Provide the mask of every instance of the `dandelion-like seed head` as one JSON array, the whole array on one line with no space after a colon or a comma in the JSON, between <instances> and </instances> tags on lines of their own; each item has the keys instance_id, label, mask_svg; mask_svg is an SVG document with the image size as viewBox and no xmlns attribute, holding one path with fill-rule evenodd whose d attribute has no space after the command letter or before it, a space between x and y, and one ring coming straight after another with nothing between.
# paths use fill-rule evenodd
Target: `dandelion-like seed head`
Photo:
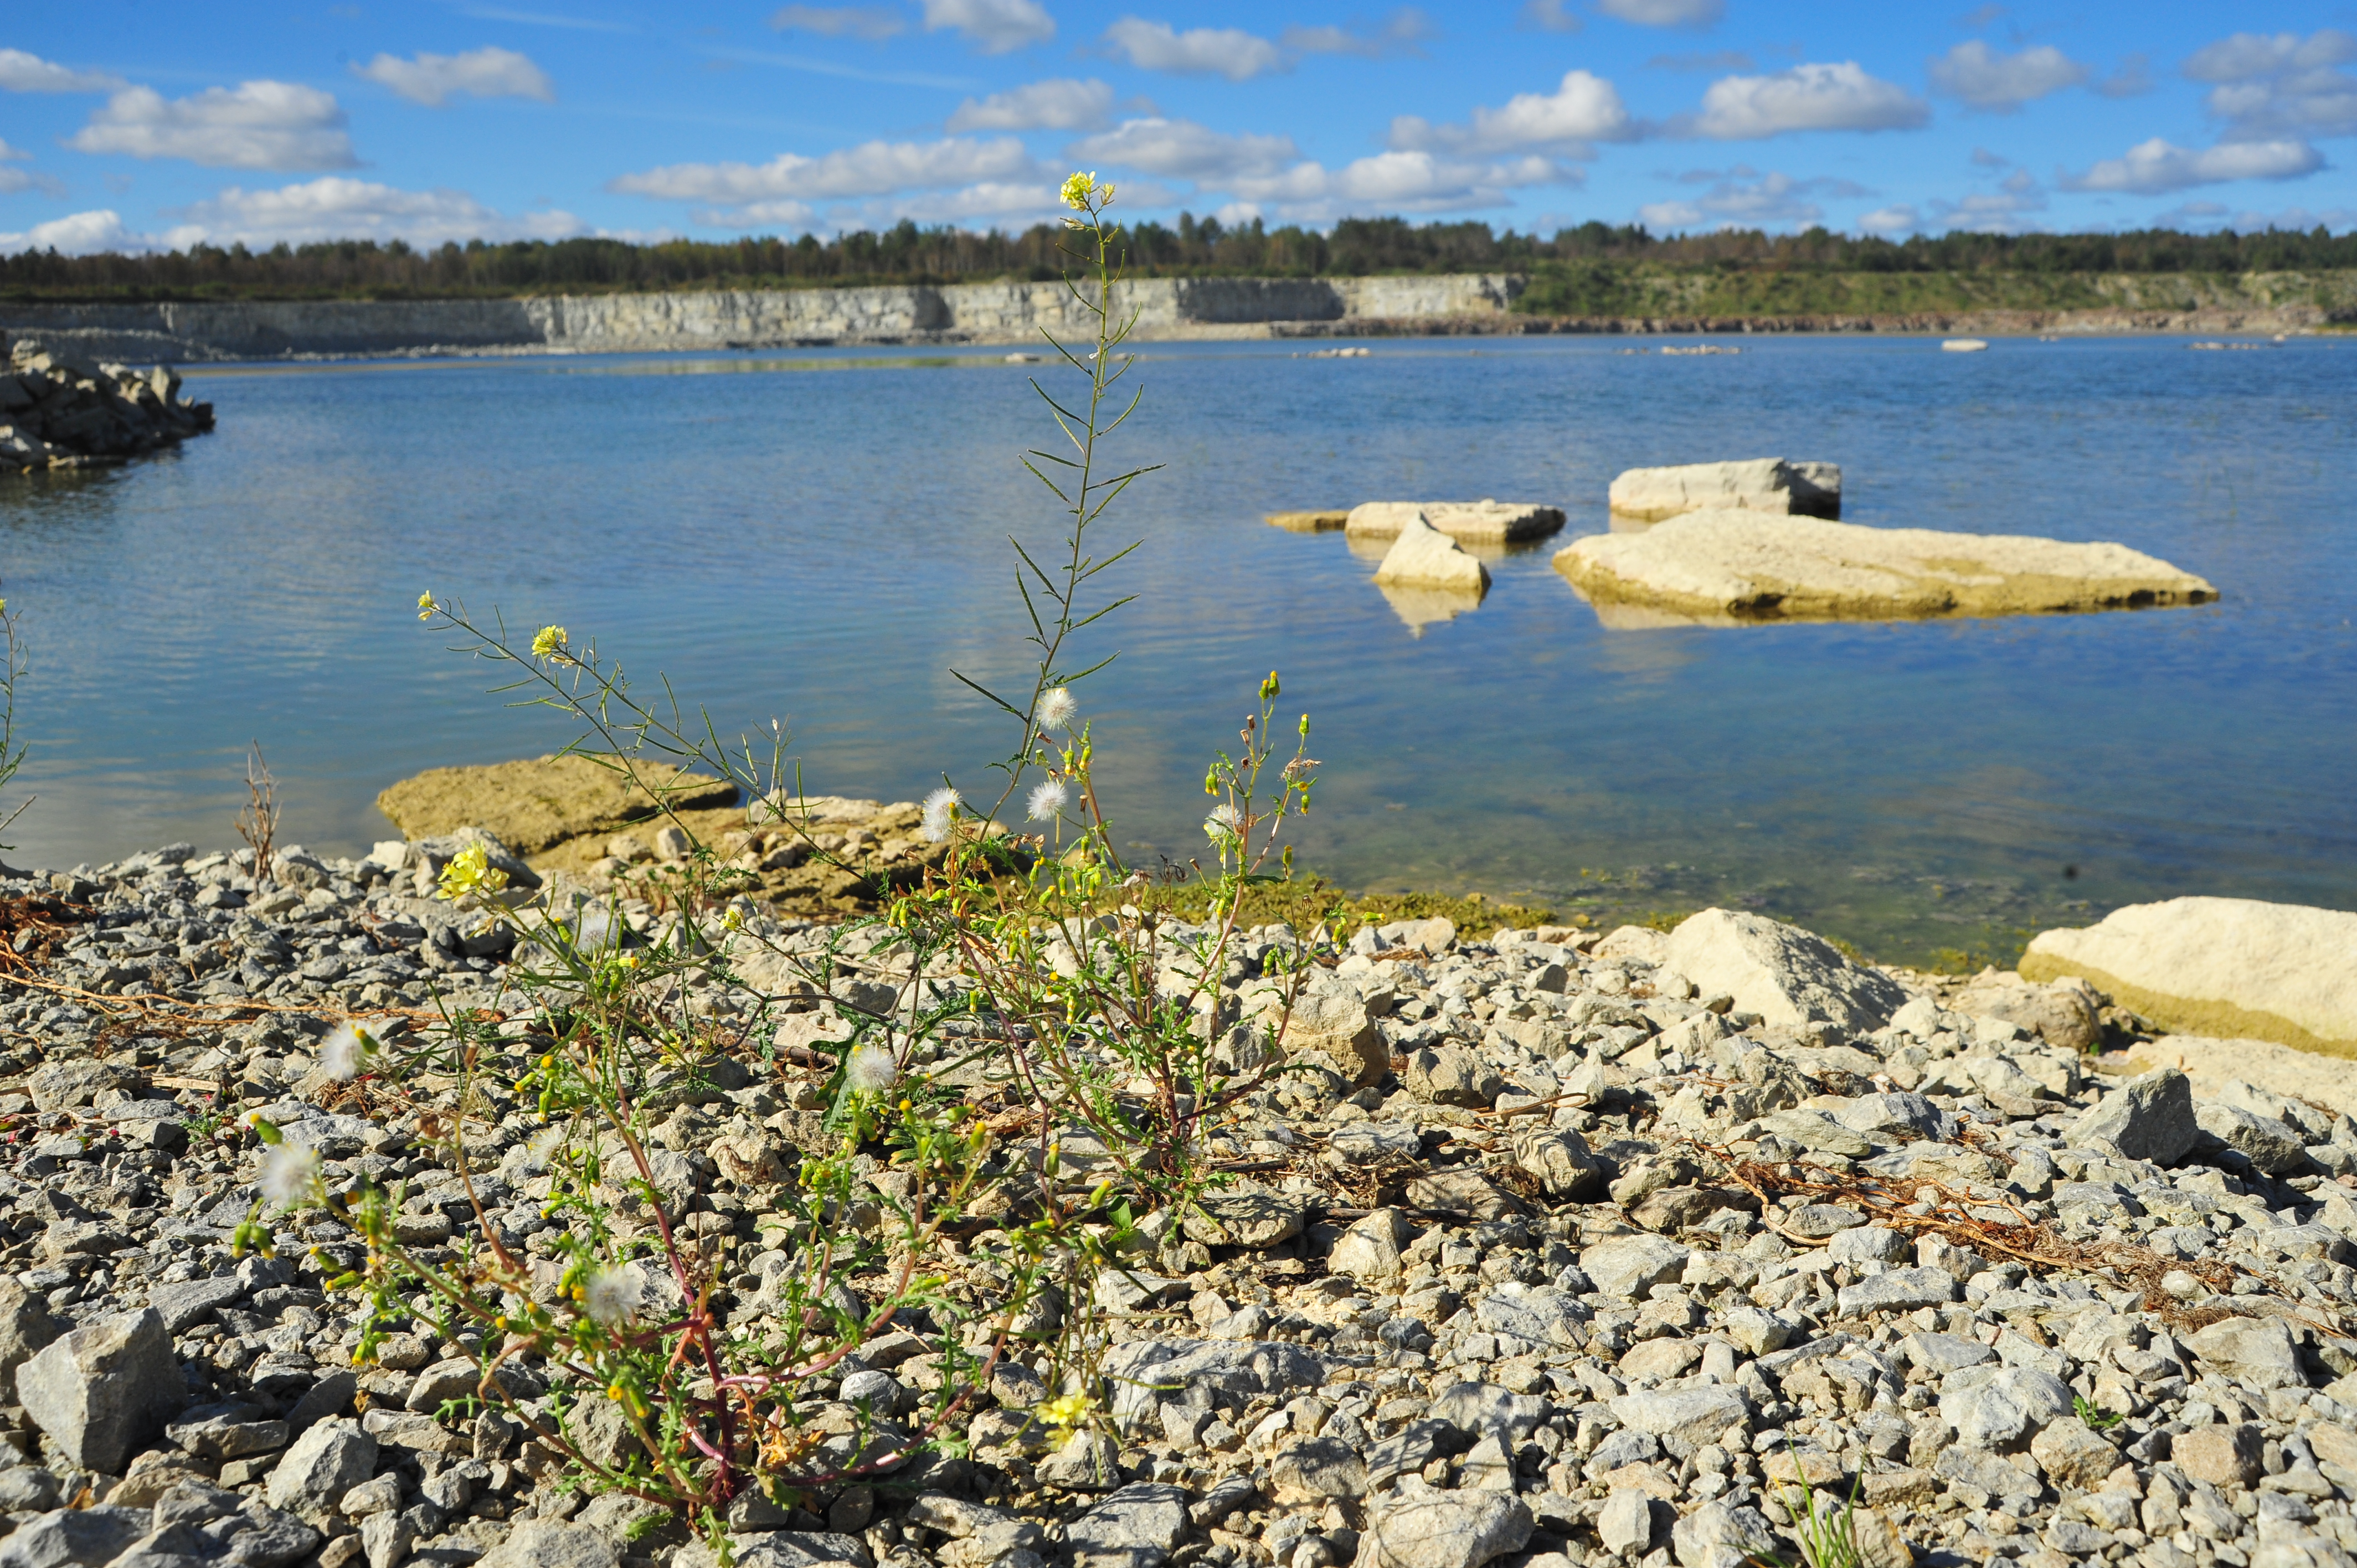
<instances>
[{"instance_id":1,"label":"dandelion-like seed head","mask_svg":"<svg viewBox=\"0 0 2357 1568\"><path fill-rule=\"evenodd\" d=\"M645 1291L645 1278L636 1267L624 1262L598 1268L591 1273L583 1283L582 1303L587 1315L594 1321L606 1327L617 1326L637 1315Z\"/></svg>"},{"instance_id":2,"label":"dandelion-like seed head","mask_svg":"<svg viewBox=\"0 0 2357 1568\"><path fill-rule=\"evenodd\" d=\"M529 1159L533 1163L544 1166L553 1159L565 1139L566 1129L563 1124L552 1124L533 1134L526 1145Z\"/></svg>"},{"instance_id":3,"label":"dandelion-like seed head","mask_svg":"<svg viewBox=\"0 0 2357 1568\"><path fill-rule=\"evenodd\" d=\"M319 1054L321 1067L328 1076L338 1081L350 1081L364 1071L380 1048L379 1043L373 1036L355 1024L347 1022L332 1032L322 1044Z\"/></svg>"},{"instance_id":4,"label":"dandelion-like seed head","mask_svg":"<svg viewBox=\"0 0 2357 1568\"><path fill-rule=\"evenodd\" d=\"M535 635L532 644L532 652L535 658L545 660L563 652L567 645L567 632L564 627L552 625L542 628Z\"/></svg>"},{"instance_id":5,"label":"dandelion-like seed head","mask_svg":"<svg viewBox=\"0 0 2357 1568\"><path fill-rule=\"evenodd\" d=\"M264 1203L274 1209L289 1209L302 1205L313 1197L319 1185L319 1159L313 1148L284 1143L270 1146L264 1155L256 1186Z\"/></svg>"},{"instance_id":6,"label":"dandelion-like seed head","mask_svg":"<svg viewBox=\"0 0 2357 1568\"><path fill-rule=\"evenodd\" d=\"M947 838L958 810L963 803L962 795L953 788L944 786L931 792L922 802L921 832L929 842L939 843Z\"/></svg>"},{"instance_id":7,"label":"dandelion-like seed head","mask_svg":"<svg viewBox=\"0 0 2357 1568\"><path fill-rule=\"evenodd\" d=\"M887 1047L870 1043L856 1047L845 1062L845 1079L846 1088L857 1094L878 1094L889 1090L899 1077L899 1067L892 1051Z\"/></svg>"},{"instance_id":8,"label":"dandelion-like seed head","mask_svg":"<svg viewBox=\"0 0 2357 1568\"><path fill-rule=\"evenodd\" d=\"M1059 779L1048 779L1032 789L1028 800L1028 816L1033 820L1043 821L1050 820L1059 815L1070 799L1070 790L1066 783Z\"/></svg>"},{"instance_id":9,"label":"dandelion-like seed head","mask_svg":"<svg viewBox=\"0 0 2357 1568\"><path fill-rule=\"evenodd\" d=\"M1222 803L1212 810L1204 822L1204 830L1207 835L1215 841L1241 836L1243 826L1243 815L1233 804Z\"/></svg>"},{"instance_id":10,"label":"dandelion-like seed head","mask_svg":"<svg viewBox=\"0 0 2357 1568\"><path fill-rule=\"evenodd\" d=\"M1043 693L1039 703L1036 715L1039 727L1048 729L1068 726L1077 714L1077 700L1067 687L1059 686Z\"/></svg>"}]
</instances>

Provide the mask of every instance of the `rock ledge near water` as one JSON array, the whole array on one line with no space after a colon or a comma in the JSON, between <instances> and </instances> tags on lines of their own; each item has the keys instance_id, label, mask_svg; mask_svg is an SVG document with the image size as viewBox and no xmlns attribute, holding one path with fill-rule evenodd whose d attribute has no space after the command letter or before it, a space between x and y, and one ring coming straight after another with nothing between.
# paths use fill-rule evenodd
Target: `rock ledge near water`
<instances>
[{"instance_id":1,"label":"rock ledge near water","mask_svg":"<svg viewBox=\"0 0 2357 1568\"><path fill-rule=\"evenodd\" d=\"M21 340L8 347L8 369L0 371L0 473L109 467L213 429L213 405L180 395L181 377L167 365L142 372L119 364L89 364L45 352L32 340Z\"/></svg>"}]
</instances>

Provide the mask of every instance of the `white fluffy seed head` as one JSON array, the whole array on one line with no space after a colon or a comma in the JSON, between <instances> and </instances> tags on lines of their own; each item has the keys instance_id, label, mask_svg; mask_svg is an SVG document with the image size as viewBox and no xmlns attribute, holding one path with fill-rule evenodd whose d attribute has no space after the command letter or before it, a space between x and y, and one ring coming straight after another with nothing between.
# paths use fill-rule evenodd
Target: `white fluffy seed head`
<instances>
[{"instance_id":1,"label":"white fluffy seed head","mask_svg":"<svg viewBox=\"0 0 2357 1568\"><path fill-rule=\"evenodd\" d=\"M957 810L962 803L962 796L955 789L944 786L932 791L925 799L922 805L921 831L928 841L938 843L947 838Z\"/></svg>"},{"instance_id":2,"label":"white fluffy seed head","mask_svg":"<svg viewBox=\"0 0 2357 1568\"><path fill-rule=\"evenodd\" d=\"M378 1048L378 1041L356 1025L347 1022L334 1030L322 1044L319 1053L319 1064L328 1077L338 1081L350 1081L367 1069Z\"/></svg>"},{"instance_id":3,"label":"white fluffy seed head","mask_svg":"<svg viewBox=\"0 0 2357 1568\"><path fill-rule=\"evenodd\" d=\"M1242 813L1232 804L1223 803L1214 808L1205 820L1204 829L1208 836L1215 840L1238 836L1243 832L1243 821Z\"/></svg>"},{"instance_id":4,"label":"white fluffy seed head","mask_svg":"<svg viewBox=\"0 0 2357 1568\"><path fill-rule=\"evenodd\" d=\"M898 1079L899 1069L893 1052L887 1047L868 1042L856 1047L845 1064L845 1084L853 1093L877 1094L889 1090Z\"/></svg>"},{"instance_id":5,"label":"white fluffy seed head","mask_svg":"<svg viewBox=\"0 0 2357 1568\"><path fill-rule=\"evenodd\" d=\"M594 1322L611 1328L628 1321L638 1313L645 1292L645 1278L633 1264L619 1263L594 1270L584 1282L582 1301L585 1312Z\"/></svg>"},{"instance_id":6,"label":"white fluffy seed head","mask_svg":"<svg viewBox=\"0 0 2357 1568\"><path fill-rule=\"evenodd\" d=\"M1071 799L1069 787L1062 780L1049 779L1036 786L1029 794L1028 805L1028 818L1037 821L1047 821L1057 817Z\"/></svg>"},{"instance_id":7,"label":"white fluffy seed head","mask_svg":"<svg viewBox=\"0 0 2357 1568\"><path fill-rule=\"evenodd\" d=\"M287 1209L301 1206L314 1196L319 1182L319 1159L313 1148L283 1143L269 1147L263 1156L256 1187L264 1203L274 1209Z\"/></svg>"},{"instance_id":8,"label":"white fluffy seed head","mask_svg":"<svg viewBox=\"0 0 2357 1568\"><path fill-rule=\"evenodd\" d=\"M1039 728L1050 729L1068 726L1077 714L1077 700L1067 687L1056 687L1043 693L1039 703L1036 715Z\"/></svg>"}]
</instances>

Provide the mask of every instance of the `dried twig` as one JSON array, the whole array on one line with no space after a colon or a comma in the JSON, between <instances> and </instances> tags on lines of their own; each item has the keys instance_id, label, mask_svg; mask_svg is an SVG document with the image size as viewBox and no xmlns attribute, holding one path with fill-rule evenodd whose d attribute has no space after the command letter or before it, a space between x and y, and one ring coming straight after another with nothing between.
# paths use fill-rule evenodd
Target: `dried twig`
<instances>
[{"instance_id":1,"label":"dried twig","mask_svg":"<svg viewBox=\"0 0 2357 1568\"><path fill-rule=\"evenodd\" d=\"M251 745L246 778L250 799L247 807L239 813L235 822L236 831L251 849L254 860L253 875L257 887L271 881L275 832L282 813L276 798L274 780L255 740Z\"/></svg>"}]
</instances>

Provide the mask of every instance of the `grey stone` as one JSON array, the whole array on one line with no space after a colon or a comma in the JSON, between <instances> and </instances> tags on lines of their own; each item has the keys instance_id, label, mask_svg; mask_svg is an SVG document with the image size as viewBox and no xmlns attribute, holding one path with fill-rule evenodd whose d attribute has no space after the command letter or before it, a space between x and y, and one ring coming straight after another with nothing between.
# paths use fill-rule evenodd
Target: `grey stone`
<instances>
[{"instance_id":1,"label":"grey stone","mask_svg":"<svg viewBox=\"0 0 2357 1568\"><path fill-rule=\"evenodd\" d=\"M1405 1069L1399 1074L1402 1085L1417 1097L1431 1102L1486 1110L1506 1087L1502 1077L1469 1051L1455 1045L1419 1050L1409 1056Z\"/></svg>"},{"instance_id":2,"label":"grey stone","mask_svg":"<svg viewBox=\"0 0 2357 1568\"><path fill-rule=\"evenodd\" d=\"M316 1522L328 1517L350 1488L371 1478L379 1455L379 1443L355 1422L339 1418L319 1421L295 1441L271 1474L265 1492L270 1506Z\"/></svg>"},{"instance_id":3,"label":"grey stone","mask_svg":"<svg viewBox=\"0 0 2357 1568\"><path fill-rule=\"evenodd\" d=\"M1327 1260L1329 1273L1372 1283L1396 1279L1403 1272L1401 1250L1413 1239L1414 1230L1396 1208L1379 1208L1352 1224L1334 1244Z\"/></svg>"},{"instance_id":4,"label":"grey stone","mask_svg":"<svg viewBox=\"0 0 2357 1568\"><path fill-rule=\"evenodd\" d=\"M2044 1425L2071 1412L2074 1405L2072 1389L2051 1374L2030 1367L2003 1367L1986 1382L1941 1396L1939 1410L1942 1419L1956 1430L1959 1444L1973 1448L1999 1451L2021 1449Z\"/></svg>"},{"instance_id":5,"label":"grey stone","mask_svg":"<svg viewBox=\"0 0 2357 1568\"><path fill-rule=\"evenodd\" d=\"M1680 1520L1673 1530L1673 1549L1681 1568L1741 1568L1775 1551L1780 1543L1767 1519L1756 1509L1710 1500Z\"/></svg>"},{"instance_id":6,"label":"grey stone","mask_svg":"<svg viewBox=\"0 0 2357 1568\"><path fill-rule=\"evenodd\" d=\"M1515 1160L1522 1167L1538 1177L1548 1197L1559 1201L1588 1201L1603 1189L1606 1172L1577 1132L1570 1129L1538 1129L1517 1134L1512 1144Z\"/></svg>"},{"instance_id":7,"label":"grey stone","mask_svg":"<svg viewBox=\"0 0 2357 1568\"><path fill-rule=\"evenodd\" d=\"M1513 1495L1498 1491L1458 1492L1435 1491L1416 1482L1372 1500L1371 1527L1361 1534L1354 1568L1475 1568L1498 1557L1522 1550L1534 1526L1528 1508Z\"/></svg>"},{"instance_id":8,"label":"grey stone","mask_svg":"<svg viewBox=\"0 0 2357 1568\"><path fill-rule=\"evenodd\" d=\"M1981 1365L1997 1359L1996 1350L1988 1345L1963 1337L1923 1331L1910 1335L1900 1347L1910 1360L1939 1376L1967 1367Z\"/></svg>"},{"instance_id":9,"label":"grey stone","mask_svg":"<svg viewBox=\"0 0 2357 1568\"><path fill-rule=\"evenodd\" d=\"M1108 1351L1101 1368L1110 1385L1113 1416L1125 1430L1156 1414L1160 1402L1172 1392L1193 1389L1238 1394L1281 1393L1320 1386L1327 1376L1326 1362L1300 1348L1287 1343L1158 1339L1134 1341Z\"/></svg>"},{"instance_id":10,"label":"grey stone","mask_svg":"<svg viewBox=\"0 0 2357 1568\"><path fill-rule=\"evenodd\" d=\"M2243 1107L2211 1099L2197 1104L2194 1116L2200 1130L2246 1156L2257 1169L2273 1176L2293 1175L2307 1169L2310 1161L2299 1134L2281 1120L2266 1117Z\"/></svg>"},{"instance_id":11,"label":"grey stone","mask_svg":"<svg viewBox=\"0 0 2357 1568\"><path fill-rule=\"evenodd\" d=\"M37 1110L44 1112L91 1104L98 1093L110 1090L137 1091L140 1079L135 1069L121 1063L84 1058L44 1063L30 1074L26 1086Z\"/></svg>"},{"instance_id":12,"label":"grey stone","mask_svg":"<svg viewBox=\"0 0 2357 1568\"><path fill-rule=\"evenodd\" d=\"M1693 1254L1690 1249L1657 1235L1638 1235L1609 1240L1584 1250L1578 1264L1602 1294L1633 1298L1641 1296L1654 1285L1675 1281L1682 1275Z\"/></svg>"},{"instance_id":13,"label":"grey stone","mask_svg":"<svg viewBox=\"0 0 2357 1568\"><path fill-rule=\"evenodd\" d=\"M1285 1444L1272 1455L1269 1468L1271 1500L1287 1506L1335 1498L1364 1497L1369 1487L1366 1464L1358 1451L1337 1436L1322 1435Z\"/></svg>"},{"instance_id":14,"label":"grey stone","mask_svg":"<svg viewBox=\"0 0 2357 1568\"><path fill-rule=\"evenodd\" d=\"M1430 1417L1469 1434L1504 1433L1518 1444L1549 1418L1553 1408L1548 1401L1529 1395L1518 1395L1494 1385L1460 1382L1443 1390L1429 1405Z\"/></svg>"},{"instance_id":15,"label":"grey stone","mask_svg":"<svg viewBox=\"0 0 2357 1568\"><path fill-rule=\"evenodd\" d=\"M2126 1156L2170 1165L2195 1148L2201 1136L2188 1077L2176 1068L2163 1068L2129 1080L2081 1115L2065 1133L2066 1144L2083 1147L2104 1143Z\"/></svg>"},{"instance_id":16,"label":"grey stone","mask_svg":"<svg viewBox=\"0 0 2357 1568\"><path fill-rule=\"evenodd\" d=\"M1596 1524L1599 1540L1607 1550L1631 1561L1644 1555L1652 1541L1652 1502L1647 1493L1631 1488L1612 1492L1598 1513Z\"/></svg>"},{"instance_id":17,"label":"grey stone","mask_svg":"<svg viewBox=\"0 0 2357 1568\"><path fill-rule=\"evenodd\" d=\"M231 1305L244 1296L244 1287L233 1277L217 1277L156 1286L149 1292L149 1305L158 1312L168 1333L177 1337L196 1326L217 1308Z\"/></svg>"},{"instance_id":18,"label":"grey stone","mask_svg":"<svg viewBox=\"0 0 2357 1568\"><path fill-rule=\"evenodd\" d=\"M50 1314L42 1299L30 1294L14 1276L0 1276L0 1388L14 1387L16 1369L67 1331L68 1326Z\"/></svg>"},{"instance_id":19,"label":"grey stone","mask_svg":"<svg viewBox=\"0 0 2357 1568\"><path fill-rule=\"evenodd\" d=\"M421 1537L425 1521L418 1508L406 1510L374 1514L361 1520L359 1534L369 1568L397 1568L408 1559L412 1548Z\"/></svg>"},{"instance_id":20,"label":"grey stone","mask_svg":"<svg viewBox=\"0 0 2357 1568\"><path fill-rule=\"evenodd\" d=\"M1910 1240L1901 1233L1879 1226L1867 1225L1846 1229L1829 1239L1826 1251L1829 1256L1846 1264L1888 1264L1906 1256L1911 1250Z\"/></svg>"},{"instance_id":21,"label":"grey stone","mask_svg":"<svg viewBox=\"0 0 2357 1568\"><path fill-rule=\"evenodd\" d=\"M2225 1371L2238 1382L2264 1390L2307 1387L2307 1378L2300 1361L2298 1344L2289 1327L2279 1318L2231 1317L2210 1325L2190 1335L2184 1342L2206 1366Z\"/></svg>"},{"instance_id":22,"label":"grey stone","mask_svg":"<svg viewBox=\"0 0 2357 1568\"><path fill-rule=\"evenodd\" d=\"M1866 1217L1861 1211L1842 1205L1812 1203L1789 1210L1781 1223L1781 1228L1791 1235L1813 1240L1826 1240L1841 1232L1866 1224Z\"/></svg>"},{"instance_id":23,"label":"grey stone","mask_svg":"<svg viewBox=\"0 0 2357 1568\"><path fill-rule=\"evenodd\" d=\"M780 1530L738 1535L735 1541L734 1568L839 1568L845 1563L856 1568L872 1568L872 1555L857 1538L834 1532ZM673 1568L717 1568L717 1559L699 1542L680 1547L673 1561Z\"/></svg>"},{"instance_id":24,"label":"grey stone","mask_svg":"<svg viewBox=\"0 0 2357 1568\"><path fill-rule=\"evenodd\" d=\"M105 1318L64 1335L25 1362L16 1372L17 1394L27 1414L72 1461L107 1474L120 1474L127 1459L162 1429L166 1417L182 1404L184 1383L161 1317L151 1308Z\"/></svg>"},{"instance_id":25,"label":"grey stone","mask_svg":"<svg viewBox=\"0 0 2357 1568\"><path fill-rule=\"evenodd\" d=\"M1719 1315L1718 1326L1738 1348L1755 1357L1779 1350L1789 1341L1793 1326L1778 1316L1755 1306L1738 1305L1727 1309Z\"/></svg>"},{"instance_id":26,"label":"grey stone","mask_svg":"<svg viewBox=\"0 0 2357 1568\"><path fill-rule=\"evenodd\" d=\"M1257 1250L1275 1246L1301 1233L1304 1204L1297 1196L1267 1191L1238 1191L1203 1196L1187 1214L1181 1225L1188 1238L1210 1245L1236 1246Z\"/></svg>"},{"instance_id":27,"label":"grey stone","mask_svg":"<svg viewBox=\"0 0 2357 1568\"><path fill-rule=\"evenodd\" d=\"M1189 1526L1187 1492L1175 1486L1158 1483L1136 1483L1119 1488L1065 1529L1066 1544L1074 1568L1158 1568L1185 1536Z\"/></svg>"},{"instance_id":28,"label":"grey stone","mask_svg":"<svg viewBox=\"0 0 2357 1568\"><path fill-rule=\"evenodd\" d=\"M41 1513L55 1508L60 1499L62 1484L58 1477L47 1469L28 1465L20 1465L0 1471L0 1513Z\"/></svg>"},{"instance_id":29,"label":"grey stone","mask_svg":"<svg viewBox=\"0 0 2357 1568\"><path fill-rule=\"evenodd\" d=\"M1996 1454L1959 1441L1942 1446L1932 1466L1934 1475L1943 1480L1976 1487L1996 1498L2038 1495L2041 1489L2040 1479Z\"/></svg>"},{"instance_id":30,"label":"grey stone","mask_svg":"<svg viewBox=\"0 0 2357 1568\"><path fill-rule=\"evenodd\" d=\"M234 1402L220 1402L188 1409L166 1427L165 1436L177 1446L196 1457L217 1461L271 1452L285 1446L289 1436L285 1421L253 1419L262 1413L256 1407Z\"/></svg>"},{"instance_id":31,"label":"grey stone","mask_svg":"<svg viewBox=\"0 0 2357 1568\"><path fill-rule=\"evenodd\" d=\"M2190 1477L2224 1489L2253 1486L2263 1473L2263 1436L2255 1425L2243 1423L2234 1425L2212 1424L2199 1426L2177 1435L2171 1444L2169 1458Z\"/></svg>"},{"instance_id":32,"label":"grey stone","mask_svg":"<svg viewBox=\"0 0 2357 1568\"><path fill-rule=\"evenodd\" d=\"M1748 1423L1751 1412L1747 1399L1730 1386L1708 1386L1698 1388L1626 1394L1609 1401L1610 1412L1625 1427L1658 1437L1674 1437L1696 1446L1716 1442L1729 1426Z\"/></svg>"},{"instance_id":33,"label":"grey stone","mask_svg":"<svg viewBox=\"0 0 2357 1568\"><path fill-rule=\"evenodd\" d=\"M1764 1129L1811 1152L1836 1155L1850 1158L1862 1158L1872 1152L1872 1140L1820 1111L1802 1107L1778 1111L1761 1119Z\"/></svg>"},{"instance_id":34,"label":"grey stone","mask_svg":"<svg viewBox=\"0 0 2357 1568\"><path fill-rule=\"evenodd\" d=\"M475 1393L480 1381L480 1367L470 1359L448 1359L428 1367L417 1374L405 1404L410 1411L429 1413L438 1410L446 1402L466 1398Z\"/></svg>"},{"instance_id":35,"label":"grey stone","mask_svg":"<svg viewBox=\"0 0 2357 1568\"><path fill-rule=\"evenodd\" d=\"M1563 1348L1577 1348L1585 1342L1580 1325L1588 1315L1586 1307L1569 1294L1558 1289L1508 1281L1495 1286L1475 1305L1477 1319L1483 1331Z\"/></svg>"},{"instance_id":36,"label":"grey stone","mask_svg":"<svg viewBox=\"0 0 2357 1568\"><path fill-rule=\"evenodd\" d=\"M1366 1458L1369 1486L1380 1491L1402 1475L1416 1473L1435 1458L1462 1452L1468 1444L1465 1433L1449 1421L1426 1418L1410 1423L1398 1433L1370 1446Z\"/></svg>"},{"instance_id":37,"label":"grey stone","mask_svg":"<svg viewBox=\"0 0 2357 1568\"><path fill-rule=\"evenodd\" d=\"M1076 1431L1060 1448L1038 1464L1035 1471L1041 1481L1072 1490L1101 1491L1113 1489L1120 1484L1119 1448L1113 1439L1100 1432Z\"/></svg>"},{"instance_id":38,"label":"grey stone","mask_svg":"<svg viewBox=\"0 0 2357 1568\"><path fill-rule=\"evenodd\" d=\"M0 1546L0 1568L97 1568L114 1560L150 1530L152 1520L149 1510L101 1506L49 1512L17 1528Z\"/></svg>"},{"instance_id":39,"label":"grey stone","mask_svg":"<svg viewBox=\"0 0 2357 1568\"><path fill-rule=\"evenodd\" d=\"M2059 1418L2040 1431L2030 1445L2030 1452L2049 1477L2061 1484L2093 1491L2123 1462L2117 1450L2076 1416Z\"/></svg>"},{"instance_id":40,"label":"grey stone","mask_svg":"<svg viewBox=\"0 0 2357 1568\"><path fill-rule=\"evenodd\" d=\"M1757 1014L1770 1024L1794 1026L1826 1021L1858 1034L1877 1029L1909 999L1895 980L1856 964L1818 936L1758 915L1712 908L1689 918L1670 933L1666 966L1684 975L1705 993L1730 994L1738 1010Z\"/></svg>"},{"instance_id":41,"label":"grey stone","mask_svg":"<svg viewBox=\"0 0 2357 1568\"><path fill-rule=\"evenodd\" d=\"M1836 1300L1837 1310L1843 1316L1857 1316L1879 1312L1900 1312L1943 1305L1955 1300L1960 1287L1953 1275L1943 1269L1916 1267L1889 1270L1839 1289Z\"/></svg>"},{"instance_id":42,"label":"grey stone","mask_svg":"<svg viewBox=\"0 0 2357 1568\"><path fill-rule=\"evenodd\" d=\"M1861 1096L1832 1113L1836 1121L1864 1134L1884 1134L1905 1132L1936 1142L1953 1142L1957 1131L1956 1118L1934 1106L1925 1096L1911 1092L1880 1092Z\"/></svg>"}]
</instances>

